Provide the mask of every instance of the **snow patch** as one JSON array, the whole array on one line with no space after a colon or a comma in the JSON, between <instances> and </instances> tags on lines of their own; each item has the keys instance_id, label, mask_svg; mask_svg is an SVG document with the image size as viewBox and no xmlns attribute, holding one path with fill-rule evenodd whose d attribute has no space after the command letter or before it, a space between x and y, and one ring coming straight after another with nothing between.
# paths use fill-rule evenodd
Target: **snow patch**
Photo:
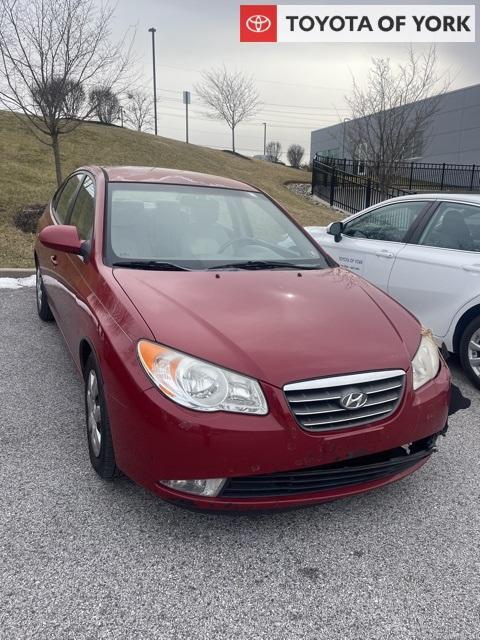
<instances>
[{"instance_id":1,"label":"snow patch","mask_svg":"<svg viewBox=\"0 0 480 640\"><path fill-rule=\"evenodd\" d=\"M36 275L30 275L32 276L21 278L16 278L0 277L0 289L19 289L25 287L34 287L36 283Z\"/></svg>"}]
</instances>

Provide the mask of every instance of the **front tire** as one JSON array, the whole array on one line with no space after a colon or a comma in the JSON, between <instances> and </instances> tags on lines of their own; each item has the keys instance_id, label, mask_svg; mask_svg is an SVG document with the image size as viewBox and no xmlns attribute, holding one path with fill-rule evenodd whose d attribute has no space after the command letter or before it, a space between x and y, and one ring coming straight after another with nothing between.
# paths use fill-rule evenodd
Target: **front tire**
<instances>
[{"instance_id":1,"label":"front tire","mask_svg":"<svg viewBox=\"0 0 480 640\"><path fill-rule=\"evenodd\" d=\"M84 370L85 390L85 405L87 436L89 455L92 466L99 476L105 479L112 479L116 474L117 470L108 414L102 380L98 365L92 353L88 359Z\"/></svg>"},{"instance_id":2,"label":"front tire","mask_svg":"<svg viewBox=\"0 0 480 640\"><path fill-rule=\"evenodd\" d=\"M477 318L473 319L464 331L460 342L459 353L462 366L467 375L474 385L480 388L480 315Z\"/></svg>"},{"instance_id":3,"label":"front tire","mask_svg":"<svg viewBox=\"0 0 480 640\"><path fill-rule=\"evenodd\" d=\"M36 268L36 297L37 309L39 317L44 321L48 322L53 321L54 318L49 305L46 291L44 286L42 277L39 265L37 263Z\"/></svg>"}]
</instances>

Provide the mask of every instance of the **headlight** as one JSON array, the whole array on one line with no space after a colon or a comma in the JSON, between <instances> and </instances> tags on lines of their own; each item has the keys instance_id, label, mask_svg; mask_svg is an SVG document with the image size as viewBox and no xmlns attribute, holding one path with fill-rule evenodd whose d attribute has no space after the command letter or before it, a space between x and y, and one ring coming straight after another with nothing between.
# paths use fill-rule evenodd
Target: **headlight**
<instances>
[{"instance_id":1,"label":"headlight","mask_svg":"<svg viewBox=\"0 0 480 640\"><path fill-rule=\"evenodd\" d=\"M159 389L174 402L194 410L210 412L215 411L223 411L263 415L268 413L267 403L258 382L249 378L147 340L141 340L138 344L138 354L144 369Z\"/></svg>"},{"instance_id":2,"label":"headlight","mask_svg":"<svg viewBox=\"0 0 480 640\"><path fill-rule=\"evenodd\" d=\"M431 333L427 331L422 337L420 345L412 361L413 375L413 390L418 389L436 376L439 370L440 362L439 350L432 337Z\"/></svg>"}]
</instances>

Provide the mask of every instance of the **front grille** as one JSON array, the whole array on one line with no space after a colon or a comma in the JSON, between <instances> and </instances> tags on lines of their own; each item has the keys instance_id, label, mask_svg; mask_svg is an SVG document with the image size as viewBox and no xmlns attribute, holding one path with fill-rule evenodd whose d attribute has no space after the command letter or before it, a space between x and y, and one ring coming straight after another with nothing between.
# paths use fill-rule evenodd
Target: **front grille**
<instances>
[{"instance_id":1,"label":"front grille","mask_svg":"<svg viewBox=\"0 0 480 640\"><path fill-rule=\"evenodd\" d=\"M398 406L402 397L405 383L405 373L402 369L389 371L373 372L333 377L288 384L284 388L285 395L292 411L300 425L307 431L321 431L354 427L384 419L393 413ZM353 395L353 405L359 396L363 405L359 408L347 408L349 395Z\"/></svg>"},{"instance_id":2,"label":"front grille","mask_svg":"<svg viewBox=\"0 0 480 640\"><path fill-rule=\"evenodd\" d=\"M408 447L402 447L378 454L358 458L319 467L264 475L230 478L225 485L219 497L242 498L248 498L278 496L286 496L294 494L304 494L354 485L379 479L403 472L429 456L434 451L435 437L417 443Z\"/></svg>"}]
</instances>

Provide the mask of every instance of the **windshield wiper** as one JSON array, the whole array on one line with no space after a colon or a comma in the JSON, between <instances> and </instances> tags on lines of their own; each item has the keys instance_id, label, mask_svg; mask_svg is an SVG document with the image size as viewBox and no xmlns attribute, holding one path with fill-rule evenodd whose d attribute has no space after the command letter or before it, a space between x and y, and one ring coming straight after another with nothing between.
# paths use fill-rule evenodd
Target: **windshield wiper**
<instances>
[{"instance_id":1,"label":"windshield wiper","mask_svg":"<svg viewBox=\"0 0 480 640\"><path fill-rule=\"evenodd\" d=\"M252 270L284 269L307 270L317 270L323 268L319 266L297 264L290 262L259 260L250 260L248 261L222 264L215 266L209 267L209 270L237 269Z\"/></svg>"},{"instance_id":2,"label":"windshield wiper","mask_svg":"<svg viewBox=\"0 0 480 640\"><path fill-rule=\"evenodd\" d=\"M168 271L192 271L189 269L173 263L154 260L136 260L134 261L120 261L112 263L112 266L117 267L122 267L136 269Z\"/></svg>"}]
</instances>

